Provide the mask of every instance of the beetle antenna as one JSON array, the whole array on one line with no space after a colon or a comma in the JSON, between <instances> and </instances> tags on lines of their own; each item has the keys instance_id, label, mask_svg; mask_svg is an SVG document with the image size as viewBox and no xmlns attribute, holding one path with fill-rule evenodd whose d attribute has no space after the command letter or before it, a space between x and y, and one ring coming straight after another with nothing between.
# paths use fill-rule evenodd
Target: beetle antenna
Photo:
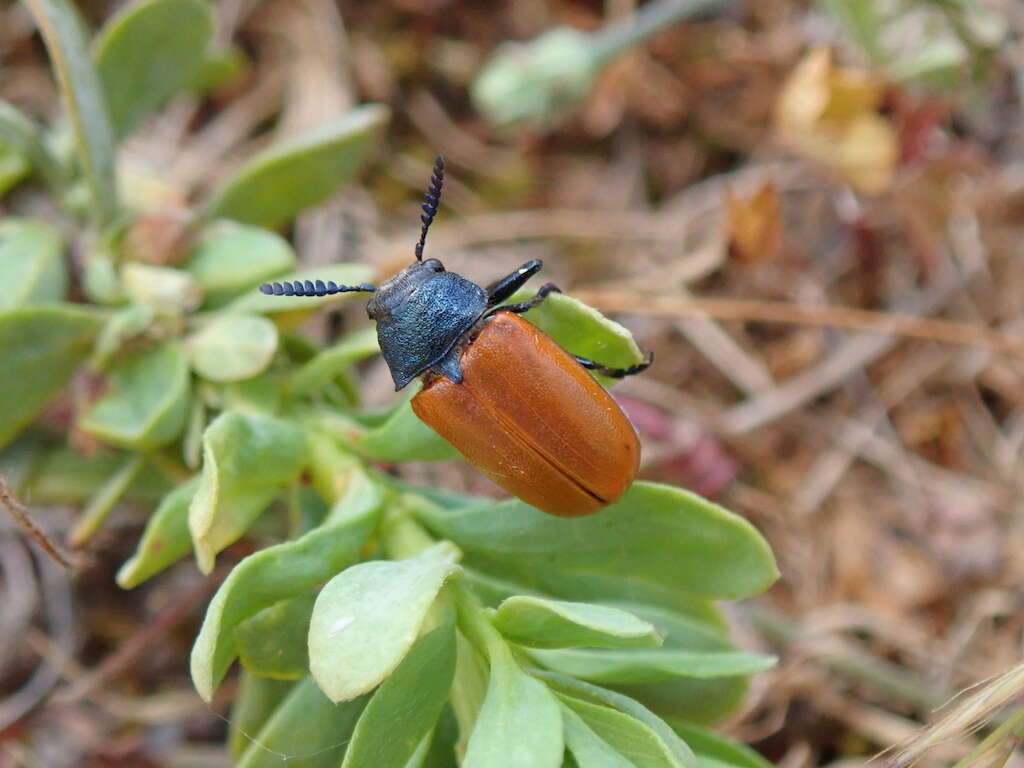
<instances>
[{"instance_id":1,"label":"beetle antenna","mask_svg":"<svg viewBox=\"0 0 1024 768\"><path fill-rule=\"evenodd\" d=\"M291 296L323 296L349 292L373 292L377 289L372 285L366 283L353 286L339 285L332 281L315 280L291 281L264 283L260 285L260 291L266 295Z\"/></svg>"},{"instance_id":2,"label":"beetle antenna","mask_svg":"<svg viewBox=\"0 0 1024 768\"><path fill-rule=\"evenodd\" d=\"M416 260L421 262L427 233L436 213L441 194L444 177L444 158L439 155L435 160L429 186L425 196L425 200L421 207L423 211L421 215L422 227L420 237L415 249Z\"/></svg>"}]
</instances>

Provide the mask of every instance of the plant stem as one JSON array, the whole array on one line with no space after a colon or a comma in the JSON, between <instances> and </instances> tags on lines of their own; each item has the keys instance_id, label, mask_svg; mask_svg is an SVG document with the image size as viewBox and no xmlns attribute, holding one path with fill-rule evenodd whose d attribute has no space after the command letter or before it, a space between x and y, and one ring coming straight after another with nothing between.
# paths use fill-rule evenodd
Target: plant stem
<instances>
[{"instance_id":1,"label":"plant stem","mask_svg":"<svg viewBox=\"0 0 1024 768\"><path fill-rule=\"evenodd\" d=\"M595 59L602 65L624 50L644 40L664 28L679 20L728 5L732 0L661 0L644 6L623 20L610 24L594 34L592 40Z\"/></svg>"}]
</instances>

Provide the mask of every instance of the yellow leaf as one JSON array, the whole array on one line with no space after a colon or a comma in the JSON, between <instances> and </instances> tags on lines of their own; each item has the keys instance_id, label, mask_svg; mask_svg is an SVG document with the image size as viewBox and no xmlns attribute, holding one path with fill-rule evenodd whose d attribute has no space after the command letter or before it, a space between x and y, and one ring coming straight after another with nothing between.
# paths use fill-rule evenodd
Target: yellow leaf
<instances>
[{"instance_id":1,"label":"yellow leaf","mask_svg":"<svg viewBox=\"0 0 1024 768\"><path fill-rule=\"evenodd\" d=\"M726 189L726 202L730 251L736 257L745 262L773 261L779 254L782 242L781 207L778 191L773 182L767 181L750 197L739 197L730 189Z\"/></svg>"}]
</instances>

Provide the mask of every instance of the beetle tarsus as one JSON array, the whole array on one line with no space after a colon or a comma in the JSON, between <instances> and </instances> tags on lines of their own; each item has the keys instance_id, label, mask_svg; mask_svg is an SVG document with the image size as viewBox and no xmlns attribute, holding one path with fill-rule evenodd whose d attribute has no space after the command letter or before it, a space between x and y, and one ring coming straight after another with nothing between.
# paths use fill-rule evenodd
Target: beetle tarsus
<instances>
[{"instance_id":1,"label":"beetle tarsus","mask_svg":"<svg viewBox=\"0 0 1024 768\"><path fill-rule=\"evenodd\" d=\"M421 205L423 212L421 216L422 227L420 237L415 248L416 261L422 261L423 251L428 230L434 218L440 200L444 177L444 159L440 155L436 157L429 185L425 196L425 200Z\"/></svg>"},{"instance_id":2,"label":"beetle tarsus","mask_svg":"<svg viewBox=\"0 0 1024 768\"><path fill-rule=\"evenodd\" d=\"M487 307L494 307L511 296L528 281L531 277L542 269L543 265L541 260L535 259L525 263L512 273L493 282L485 288L487 295Z\"/></svg>"},{"instance_id":3,"label":"beetle tarsus","mask_svg":"<svg viewBox=\"0 0 1024 768\"><path fill-rule=\"evenodd\" d=\"M640 363L624 368L614 368L608 367L589 359L574 355L574 359L585 368L595 371L603 375L613 378L623 378L637 374L647 369L653 362L653 351L649 351L644 361Z\"/></svg>"},{"instance_id":4,"label":"beetle tarsus","mask_svg":"<svg viewBox=\"0 0 1024 768\"><path fill-rule=\"evenodd\" d=\"M374 292L377 288L367 283L354 286L339 285L332 281L317 280L313 281L309 280L301 281L290 281L266 283L260 285L259 290L266 295L285 296L323 296L349 292Z\"/></svg>"},{"instance_id":5,"label":"beetle tarsus","mask_svg":"<svg viewBox=\"0 0 1024 768\"><path fill-rule=\"evenodd\" d=\"M543 302L550 293L561 293L561 289L552 283L545 283L538 291L536 295L527 301L495 307L489 314L497 312L509 312L517 314L521 314L526 312Z\"/></svg>"}]
</instances>

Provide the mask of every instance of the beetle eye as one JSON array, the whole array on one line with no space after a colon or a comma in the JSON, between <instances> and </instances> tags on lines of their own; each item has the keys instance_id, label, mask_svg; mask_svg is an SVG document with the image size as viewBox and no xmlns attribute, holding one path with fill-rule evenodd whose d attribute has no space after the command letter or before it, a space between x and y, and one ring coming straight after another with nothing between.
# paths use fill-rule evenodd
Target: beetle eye
<instances>
[{"instance_id":1,"label":"beetle eye","mask_svg":"<svg viewBox=\"0 0 1024 768\"><path fill-rule=\"evenodd\" d=\"M435 259L429 259L422 262L423 266L429 269L434 272L440 273L445 271L444 267L439 260Z\"/></svg>"}]
</instances>

